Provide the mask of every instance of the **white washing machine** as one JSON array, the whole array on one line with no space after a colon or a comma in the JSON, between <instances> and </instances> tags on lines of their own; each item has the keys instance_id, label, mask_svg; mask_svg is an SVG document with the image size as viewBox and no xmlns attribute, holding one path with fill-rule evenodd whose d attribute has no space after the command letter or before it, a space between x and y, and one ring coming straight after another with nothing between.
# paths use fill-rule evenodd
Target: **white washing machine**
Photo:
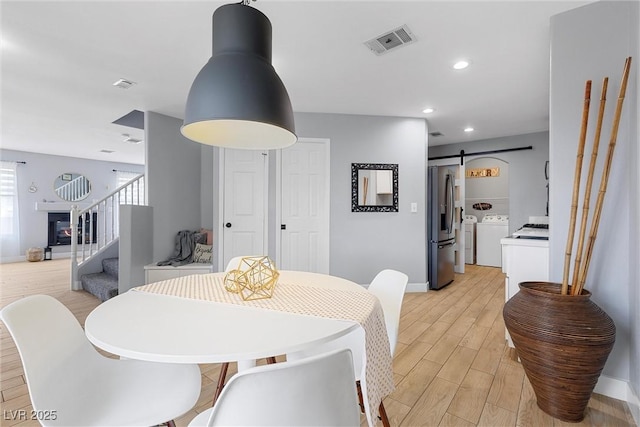
<instances>
[{"instance_id":1,"label":"white washing machine","mask_svg":"<svg viewBox=\"0 0 640 427\"><path fill-rule=\"evenodd\" d=\"M486 214L480 223L478 223L476 229L476 261L478 265L501 267L502 261L501 247L500 240L509 235L509 222L508 215L496 214Z\"/></svg>"},{"instance_id":2,"label":"white washing machine","mask_svg":"<svg viewBox=\"0 0 640 427\"><path fill-rule=\"evenodd\" d=\"M476 231L477 217L473 215L465 215L464 221L465 241L465 264L476 264Z\"/></svg>"}]
</instances>

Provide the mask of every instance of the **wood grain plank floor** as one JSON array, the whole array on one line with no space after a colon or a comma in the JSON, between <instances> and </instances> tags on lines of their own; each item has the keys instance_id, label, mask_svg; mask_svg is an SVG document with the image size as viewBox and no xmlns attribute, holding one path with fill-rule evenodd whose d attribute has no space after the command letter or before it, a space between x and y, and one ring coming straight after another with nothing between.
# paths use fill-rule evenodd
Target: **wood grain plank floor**
<instances>
[{"instance_id":1,"label":"wood grain plank floor","mask_svg":"<svg viewBox=\"0 0 640 427\"><path fill-rule=\"evenodd\" d=\"M399 339L394 362L395 391L385 399L385 406L392 426L489 426L493 427L636 426L626 403L597 394L593 395L583 422L575 424L563 423L542 412L535 403L535 396L514 351L504 344L504 324L501 313L504 302L504 276L498 268L467 265L465 274L456 276L454 283L438 291L407 294L403 302ZM85 291L69 291L69 260L54 260L33 263L26 262L0 265L0 308L26 295L49 294L64 302L83 325L86 317L100 302ZM0 426L22 426L38 425L34 421L11 419L11 411L32 409L17 349L4 326L0 323ZM210 407L220 365L201 365L202 379L201 396L195 408L176 421L178 426L186 426L196 414ZM229 375L235 373L236 367L231 363Z\"/></svg>"}]
</instances>

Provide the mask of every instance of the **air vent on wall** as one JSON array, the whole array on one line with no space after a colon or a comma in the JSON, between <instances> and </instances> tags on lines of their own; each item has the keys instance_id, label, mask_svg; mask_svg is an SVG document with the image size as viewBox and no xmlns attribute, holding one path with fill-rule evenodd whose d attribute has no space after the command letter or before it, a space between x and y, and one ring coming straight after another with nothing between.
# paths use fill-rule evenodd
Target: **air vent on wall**
<instances>
[{"instance_id":1,"label":"air vent on wall","mask_svg":"<svg viewBox=\"0 0 640 427\"><path fill-rule=\"evenodd\" d=\"M417 40L406 24L400 27L385 33L364 43L371 51L377 55L381 55L389 51L412 43Z\"/></svg>"},{"instance_id":2,"label":"air vent on wall","mask_svg":"<svg viewBox=\"0 0 640 427\"><path fill-rule=\"evenodd\" d=\"M433 137L438 137L443 136L443 133L442 133L438 131L433 131L435 132L430 132L429 135Z\"/></svg>"}]
</instances>

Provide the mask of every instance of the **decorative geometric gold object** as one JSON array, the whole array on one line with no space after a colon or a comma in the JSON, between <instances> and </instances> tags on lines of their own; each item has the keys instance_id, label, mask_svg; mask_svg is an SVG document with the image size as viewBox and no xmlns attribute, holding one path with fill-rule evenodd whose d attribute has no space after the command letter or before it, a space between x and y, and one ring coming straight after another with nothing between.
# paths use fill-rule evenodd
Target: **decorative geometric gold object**
<instances>
[{"instance_id":1,"label":"decorative geometric gold object","mask_svg":"<svg viewBox=\"0 0 640 427\"><path fill-rule=\"evenodd\" d=\"M239 293L245 301L271 298L280 273L276 269L275 264L268 256L258 256L256 257L243 257L240 262L238 268L230 271L225 276L224 281L225 289L230 292L235 293Z\"/></svg>"}]
</instances>

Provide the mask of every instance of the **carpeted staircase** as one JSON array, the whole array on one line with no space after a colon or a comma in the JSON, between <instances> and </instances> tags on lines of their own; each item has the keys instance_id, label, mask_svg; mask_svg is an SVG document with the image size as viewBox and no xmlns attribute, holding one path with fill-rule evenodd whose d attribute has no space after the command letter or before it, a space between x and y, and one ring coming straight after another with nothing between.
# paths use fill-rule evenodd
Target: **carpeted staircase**
<instances>
[{"instance_id":1,"label":"carpeted staircase","mask_svg":"<svg viewBox=\"0 0 640 427\"><path fill-rule=\"evenodd\" d=\"M83 289L99 298L103 302L117 295L118 295L118 278L119 258L107 258L102 261L103 272L98 273L86 274L81 276L81 281Z\"/></svg>"}]
</instances>

